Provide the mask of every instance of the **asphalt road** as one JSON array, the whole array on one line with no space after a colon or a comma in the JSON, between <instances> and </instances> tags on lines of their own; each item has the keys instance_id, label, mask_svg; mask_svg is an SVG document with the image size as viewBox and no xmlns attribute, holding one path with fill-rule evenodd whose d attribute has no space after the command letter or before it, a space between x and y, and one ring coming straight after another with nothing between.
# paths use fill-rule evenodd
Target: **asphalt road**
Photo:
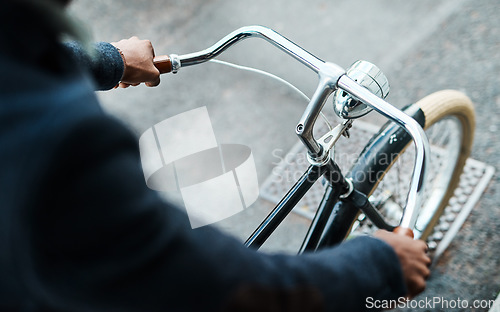
<instances>
[{"instance_id":1,"label":"asphalt road","mask_svg":"<svg viewBox=\"0 0 500 312\"><path fill-rule=\"evenodd\" d=\"M338 1L311 0L307 1L268 1L194 0L190 1L130 0L75 0L70 10L89 27L95 40L114 41L134 35L152 40L158 54L182 54L206 48L231 31L246 25L259 24L273 28L320 58L336 63L345 68L358 59L364 59L377 64L391 81L391 92L388 101L400 107L437 90L452 88L466 92L476 104L477 126L472 157L499 169L500 142L497 137L500 125L500 27L498 21L500 5L497 0L398 1L394 0ZM290 149L296 141L294 128L306 105L300 97L279 84L251 73L240 72L214 64L186 68L176 75L165 75L157 88L140 87L99 93L104 107L123 120L138 134L160 121L193 108L206 106L210 114L218 141L222 143L238 143L248 145L254 154L260 184L269 175L276 162L273 151ZM500 216L499 209L500 195L499 176L497 172L487 190L434 270L427 289L420 298L438 296L449 300L458 298L469 301L496 298L500 287L499 261L500 257ZM247 40L222 55L222 59L266 70L285 78L311 96L317 81L315 74L264 42L257 40ZM269 204L260 199L256 204L240 214L216 225L243 240L270 210ZM297 248L308 224L303 218L292 216L269 241L265 251L291 251ZM379 124L382 120L372 114L364 120Z\"/></svg>"}]
</instances>

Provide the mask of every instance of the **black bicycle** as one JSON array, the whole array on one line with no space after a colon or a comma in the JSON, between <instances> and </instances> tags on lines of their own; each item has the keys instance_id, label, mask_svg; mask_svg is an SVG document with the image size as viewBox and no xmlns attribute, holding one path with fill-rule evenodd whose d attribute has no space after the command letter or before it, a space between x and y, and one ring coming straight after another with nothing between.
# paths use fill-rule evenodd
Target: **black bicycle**
<instances>
[{"instance_id":1,"label":"black bicycle","mask_svg":"<svg viewBox=\"0 0 500 312\"><path fill-rule=\"evenodd\" d=\"M261 26L248 26L234 31L209 48L198 52L184 55L174 55L155 57L155 64L161 73L176 72L183 67L199 64L213 59L235 43L247 38L255 37L264 39L291 56L318 74L319 80L318 86L296 128L296 133L306 148L310 166L244 244L249 247L259 248L308 191L316 181L322 177L325 183L325 191L299 252L316 250L323 247L337 244L347 238L353 229L366 226L393 231L425 240L429 236L458 184L465 162L471 151L475 122L473 105L468 97L458 91L446 90L434 93L407 107L402 112L384 100L389 91L389 84L384 74L374 65L365 61L358 61L346 70L332 63L324 62L274 31ZM335 161L334 145L342 135L347 136L354 119L364 116L373 109L390 120L372 137L348 174L344 175ZM313 128L329 97L333 98L334 112L343 120L337 127L332 127L319 140L313 137ZM412 140L416 148L408 148Z\"/></svg>"}]
</instances>

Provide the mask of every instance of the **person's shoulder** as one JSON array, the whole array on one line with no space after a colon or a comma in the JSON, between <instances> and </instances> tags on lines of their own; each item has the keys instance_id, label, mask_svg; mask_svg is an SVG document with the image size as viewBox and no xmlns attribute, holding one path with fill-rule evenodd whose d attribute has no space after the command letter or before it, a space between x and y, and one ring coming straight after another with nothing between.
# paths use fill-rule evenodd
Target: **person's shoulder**
<instances>
[{"instance_id":1,"label":"person's shoulder","mask_svg":"<svg viewBox=\"0 0 500 312\"><path fill-rule=\"evenodd\" d=\"M120 133L121 136L132 137L130 133L123 124L104 112L93 89L93 83L83 74L75 74L62 76L54 75L19 64L4 62L0 59L0 65L5 65L13 75L1 78L4 84L0 84L0 122L0 143L5 153L18 155L36 153L41 157L49 157L63 145L67 146L68 141L85 139L88 144L97 142L108 133Z\"/></svg>"}]
</instances>

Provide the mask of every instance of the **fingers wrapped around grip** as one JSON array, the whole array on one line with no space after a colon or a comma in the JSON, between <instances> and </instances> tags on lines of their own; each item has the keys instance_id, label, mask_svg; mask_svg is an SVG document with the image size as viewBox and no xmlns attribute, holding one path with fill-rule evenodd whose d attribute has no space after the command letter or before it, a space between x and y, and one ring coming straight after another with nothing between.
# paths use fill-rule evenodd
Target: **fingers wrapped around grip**
<instances>
[{"instance_id":1,"label":"fingers wrapped around grip","mask_svg":"<svg viewBox=\"0 0 500 312\"><path fill-rule=\"evenodd\" d=\"M118 49L122 57L124 65L124 72L118 87L125 88L131 86L136 86L143 83L150 87L159 85L160 81L160 70L155 66L153 61L155 56L154 49L151 42L148 40L142 40L135 36L112 43L110 43Z\"/></svg>"},{"instance_id":2,"label":"fingers wrapped around grip","mask_svg":"<svg viewBox=\"0 0 500 312\"><path fill-rule=\"evenodd\" d=\"M399 226L395 228L393 232L397 234L398 234L410 237L410 238L414 238L414 234L412 230L408 228L404 228Z\"/></svg>"},{"instance_id":3,"label":"fingers wrapped around grip","mask_svg":"<svg viewBox=\"0 0 500 312\"><path fill-rule=\"evenodd\" d=\"M428 248L427 244L421 240L415 240L411 237L409 237L409 232L405 230L397 230L401 233L391 233L384 230L378 230L374 236L384 241L393 248L399 260L404 279L408 292L407 296L411 298L422 292L426 286L426 281L430 275L430 270L431 260L427 254Z\"/></svg>"}]
</instances>

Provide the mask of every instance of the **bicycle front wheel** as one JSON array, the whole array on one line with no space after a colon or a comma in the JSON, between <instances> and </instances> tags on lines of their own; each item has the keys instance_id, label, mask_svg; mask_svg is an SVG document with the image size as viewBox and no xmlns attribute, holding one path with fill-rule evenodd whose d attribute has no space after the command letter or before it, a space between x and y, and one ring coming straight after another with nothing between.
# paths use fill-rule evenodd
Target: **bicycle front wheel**
<instances>
[{"instance_id":1,"label":"bicycle front wheel","mask_svg":"<svg viewBox=\"0 0 500 312\"><path fill-rule=\"evenodd\" d=\"M434 228L459 182L460 176L471 149L473 139L475 123L475 115L473 105L469 98L461 92L450 90L445 90L431 94L407 108L405 112L417 120L423 127L431 145L430 168L427 168L427 181L422 208L419 214L414 232L416 238L426 239ZM395 225L399 224L406 201L414 162L415 151L409 135L395 123L387 123L368 143L351 172L351 177L356 188L369 196L370 200L379 210L389 223ZM371 232L372 225L361 214L353 224L353 230Z\"/></svg>"}]
</instances>

